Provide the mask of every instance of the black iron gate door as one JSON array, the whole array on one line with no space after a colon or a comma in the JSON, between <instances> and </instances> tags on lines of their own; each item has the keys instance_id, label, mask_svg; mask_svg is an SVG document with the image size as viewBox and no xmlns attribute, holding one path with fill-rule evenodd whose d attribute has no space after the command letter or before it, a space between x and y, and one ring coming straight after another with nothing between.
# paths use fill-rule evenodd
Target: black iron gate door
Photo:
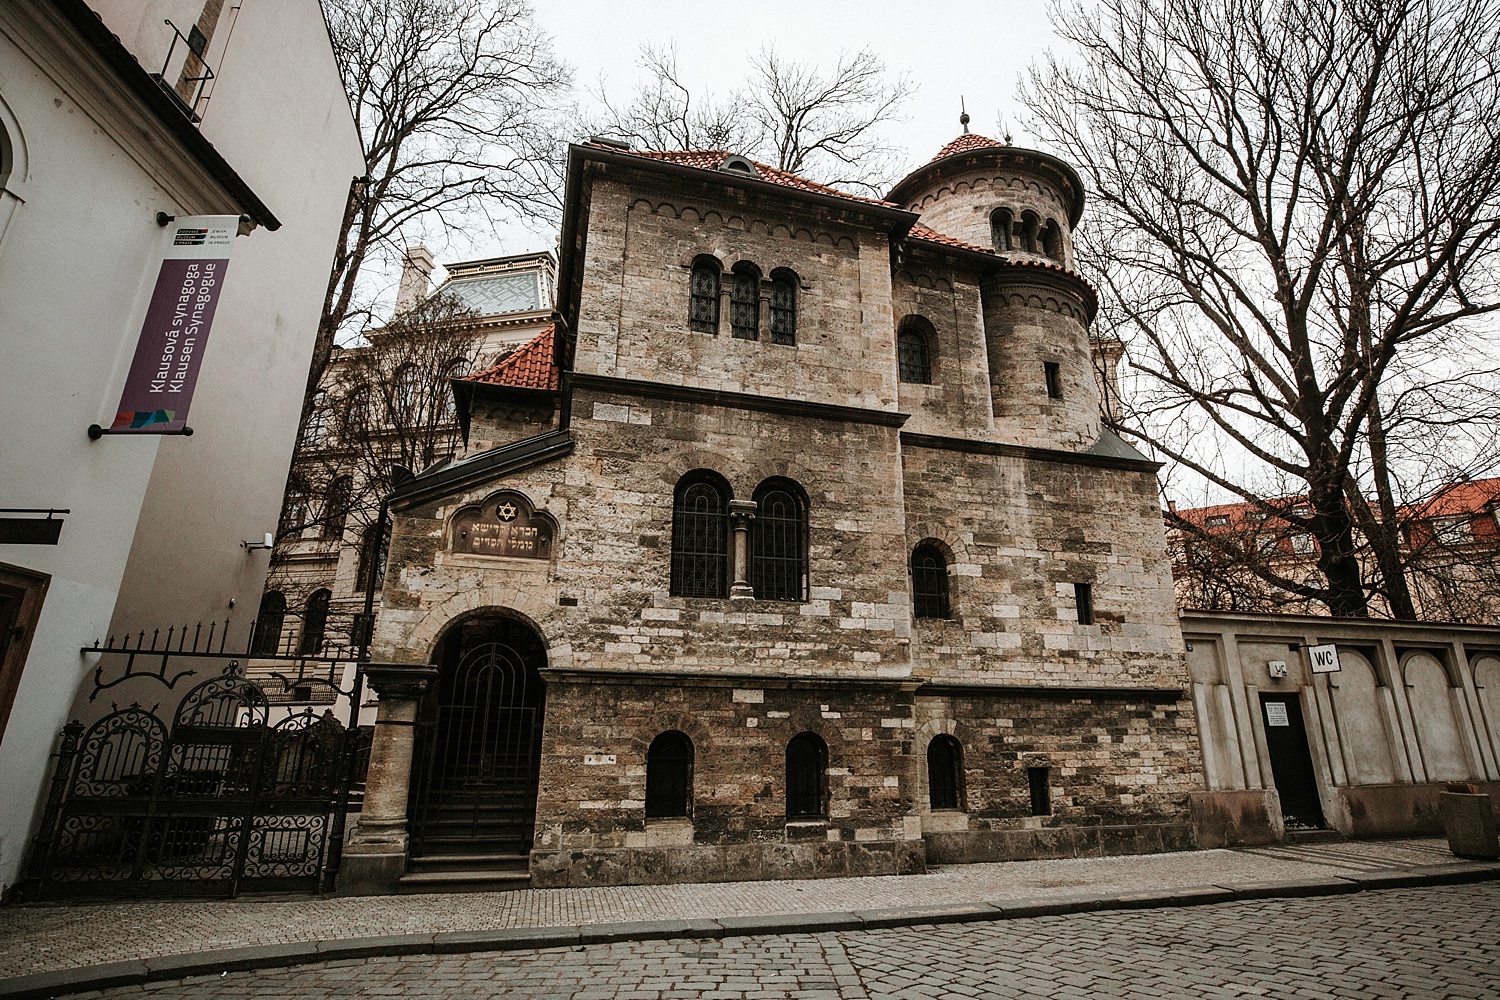
<instances>
[{"instance_id":1,"label":"black iron gate door","mask_svg":"<svg viewBox=\"0 0 1500 1000\"><path fill-rule=\"evenodd\" d=\"M531 848L537 793L543 711L543 686L536 668L546 655L540 639L522 623L503 620L467 625L441 657L445 665L420 728L416 775L410 809L413 856L452 854L523 854Z\"/></svg>"},{"instance_id":2,"label":"black iron gate door","mask_svg":"<svg viewBox=\"0 0 1500 1000\"><path fill-rule=\"evenodd\" d=\"M33 848L28 895L36 898L101 892L237 895L242 890L294 891L327 889L334 817L349 777L346 731L330 714L315 717L310 709L269 726L266 694L232 669L196 687L184 697L169 727L152 712L137 706L117 710L84 731L75 725L65 732L42 829Z\"/></svg>"}]
</instances>

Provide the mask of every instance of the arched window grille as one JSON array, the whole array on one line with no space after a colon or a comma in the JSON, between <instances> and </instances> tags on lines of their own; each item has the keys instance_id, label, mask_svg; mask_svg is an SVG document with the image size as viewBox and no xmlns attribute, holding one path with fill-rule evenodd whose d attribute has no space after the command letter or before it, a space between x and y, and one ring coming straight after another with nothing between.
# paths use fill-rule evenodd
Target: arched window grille
<instances>
[{"instance_id":1,"label":"arched window grille","mask_svg":"<svg viewBox=\"0 0 1500 1000\"><path fill-rule=\"evenodd\" d=\"M690 475L680 480L675 493L672 538L670 594L693 597L725 597L728 593L728 487L703 476Z\"/></svg>"},{"instance_id":2,"label":"arched window grille","mask_svg":"<svg viewBox=\"0 0 1500 1000\"><path fill-rule=\"evenodd\" d=\"M255 622L254 633L250 646L251 655L273 656L277 654L281 635L284 626L287 604L284 594L278 591L270 591L263 594Z\"/></svg>"},{"instance_id":3,"label":"arched window grille","mask_svg":"<svg viewBox=\"0 0 1500 1000\"><path fill-rule=\"evenodd\" d=\"M1059 262L1064 260L1062 231L1055 219L1048 219L1045 228L1042 233L1042 252L1048 257Z\"/></svg>"},{"instance_id":4,"label":"arched window grille","mask_svg":"<svg viewBox=\"0 0 1500 1000\"><path fill-rule=\"evenodd\" d=\"M759 275L748 265L738 265L734 272L731 293L731 334L735 339L757 340L759 335L760 286Z\"/></svg>"},{"instance_id":5,"label":"arched window grille","mask_svg":"<svg viewBox=\"0 0 1500 1000\"><path fill-rule=\"evenodd\" d=\"M930 384L932 380L931 364L927 337L917 329L907 326L902 329L898 335L898 377L901 382L924 384Z\"/></svg>"},{"instance_id":6,"label":"arched window grille","mask_svg":"<svg viewBox=\"0 0 1500 1000\"><path fill-rule=\"evenodd\" d=\"M299 655L309 656L318 654L323 643L332 592L327 589L319 589L310 596L307 602L298 651Z\"/></svg>"},{"instance_id":7,"label":"arched window grille","mask_svg":"<svg viewBox=\"0 0 1500 1000\"><path fill-rule=\"evenodd\" d=\"M334 480L325 496L321 529L322 538L341 538L345 528L353 494L353 482L350 476L340 476Z\"/></svg>"},{"instance_id":8,"label":"arched window grille","mask_svg":"<svg viewBox=\"0 0 1500 1000\"><path fill-rule=\"evenodd\" d=\"M796 298L797 282L795 276L785 272L773 273L770 297L770 331L772 344L796 345Z\"/></svg>"},{"instance_id":9,"label":"arched window grille","mask_svg":"<svg viewBox=\"0 0 1500 1000\"><path fill-rule=\"evenodd\" d=\"M679 731L668 731L659 735L653 740L647 752L645 809L647 818L689 817L692 798L694 751L690 737Z\"/></svg>"},{"instance_id":10,"label":"arched window grille","mask_svg":"<svg viewBox=\"0 0 1500 1000\"><path fill-rule=\"evenodd\" d=\"M994 247L997 251L1008 251L1014 248L1012 237L1014 226L1014 214L1008 209L1001 208L993 212L991 216L992 240Z\"/></svg>"},{"instance_id":11,"label":"arched window grille","mask_svg":"<svg viewBox=\"0 0 1500 1000\"><path fill-rule=\"evenodd\" d=\"M786 747L786 817L789 821L826 819L828 802L827 787L828 753L826 743L816 733L804 732L794 737Z\"/></svg>"},{"instance_id":12,"label":"arched window grille","mask_svg":"<svg viewBox=\"0 0 1500 1000\"><path fill-rule=\"evenodd\" d=\"M1034 212L1028 210L1022 213L1021 220L1021 249L1028 253L1037 253L1040 224L1040 217Z\"/></svg>"},{"instance_id":13,"label":"arched window grille","mask_svg":"<svg viewBox=\"0 0 1500 1000\"><path fill-rule=\"evenodd\" d=\"M719 325L721 267L716 259L700 259L693 264L690 282L690 329L695 332L717 334Z\"/></svg>"},{"instance_id":14,"label":"arched window grille","mask_svg":"<svg viewBox=\"0 0 1500 1000\"><path fill-rule=\"evenodd\" d=\"M807 511L798 489L789 481L769 480L758 488L754 497L757 504L756 516L751 525L750 583L757 599L797 601L807 599Z\"/></svg>"},{"instance_id":15,"label":"arched window grille","mask_svg":"<svg viewBox=\"0 0 1500 1000\"><path fill-rule=\"evenodd\" d=\"M950 618L949 584L946 560L942 552L932 545L921 545L914 550L911 561L913 611L915 618L942 619Z\"/></svg>"},{"instance_id":16,"label":"arched window grille","mask_svg":"<svg viewBox=\"0 0 1500 1000\"><path fill-rule=\"evenodd\" d=\"M958 741L950 735L938 735L929 744L927 754L929 800L931 809L962 809L963 788L962 749Z\"/></svg>"}]
</instances>

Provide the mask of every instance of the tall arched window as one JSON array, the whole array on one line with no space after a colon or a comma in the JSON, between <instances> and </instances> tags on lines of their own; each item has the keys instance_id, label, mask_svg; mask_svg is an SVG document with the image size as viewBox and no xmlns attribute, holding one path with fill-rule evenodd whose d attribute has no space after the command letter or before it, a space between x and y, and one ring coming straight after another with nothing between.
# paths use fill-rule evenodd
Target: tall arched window
<instances>
[{"instance_id":1,"label":"tall arched window","mask_svg":"<svg viewBox=\"0 0 1500 1000\"><path fill-rule=\"evenodd\" d=\"M254 631L249 648L250 655L274 656L278 652L280 639L284 625L287 606L285 597L280 591L268 591L263 595L255 622Z\"/></svg>"},{"instance_id":2,"label":"tall arched window","mask_svg":"<svg viewBox=\"0 0 1500 1000\"><path fill-rule=\"evenodd\" d=\"M945 619L950 617L950 608L947 564L943 554L935 545L923 544L913 551L911 562L913 613L916 618Z\"/></svg>"},{"instance_id":3,"label":"tall arched window","mask_svg":"<svg viewBox=\"0 0 1500 1000\"><path fill-rule=\"evenodd\" d=\"M798 601L807 599L807 512L800 488L788 480L771 479L761 484L754 496L757 506L756 516L751 525L750 583L757 599Z\"/></svg>"},{"instance_id":4,"label":"tall arched window","mask_svg":"<svg viewBox=\"0 0 1500 1000\"><path fill-rule=\"evenodd\" d=\"M756 340L759 334L760 286L759 273L750 265L742 263L735 266L731 294L731 324L732 336L737 339Z\"/></svg>"},{"instance_id":5,"label":"tall arched window","mask_svg":"<svg viewBox=\"0 0 1500 1000\"><path fill-rule=\"evenodd\" d=\"M711 473L691 473L680 480L675 491L673 516L670 594L693 597L724 597L728 595L729 576L728 503L730 496L727 484Z\"/></svg>"},{"instance_id":6,"label":"tall arched window","mask_svg":"<svg viewBox=\"0 0 1500 1000\"><path fill-rule=\"evenodd\" d=\"M715 258L700 258L693 263L690 282L690 304L689 319L691 331L717 335L719 326L721 265Z\"/></svg>"},{"instance_id":7,"label":"tall arched window","mask_svg":"<svg viewBox=\"0 0 1500 1000\"><path fill-rule=\"evenodd\" d=\"M826 743L816 733L802 732L789 741L786 751L786 817L789 821L826 819L828 802L827 787L828 753Z\"/></svg>"},{"instance_id":8,"label":"tall arched window","mask_svg":"<svg viewBox=\"0 0 1500 1000\"><path fill-rule=\"evenodd\" d=\"M362 591L370 584L370 570L374 570L373 588L378 592L383 585L385 570L391 535L391 527L388 522L380 536L377 540L378 524L369 525L364 532L360 546L358 572L356 582L357 587Z\"/></svg>"},{"instance_id":9,"label":"tall arched window","mask_svg":"<svg viewBox=\"0 0 1500 1000\"><path fill-rule=\"evenodd\" d=\"M929 799L931 809L962 809L963 789L962 750L958 741L950 735L938 735L929 744L927 754Z\"/></svg>"},{"instance_id":10,"label":"tall arched window","mask_svg":"<svg viewBox=\"0 0 1500 1000\"><path fill-rule=\"evenodd\" d=\"M689 817L692 798L694 751L690 737L679 731L669 731L656 736L647 751L645 808L647 818Z\"/></svg>"},{"instance_id":11,"label":"tall arched window","mask_svg":"<svg viewBox=\"0 0 1500 1000\"><path fill-rule=\"evenodd\" d=\"M340 476L333 481L325 495L321 528L321 537L337 539L342 537L353 497L353 479L348 476Z\"/></svg>"},{"instance_id":12,"label":"tall arched window","mask_svg":"<svg viewBox=\"0 0 1500 1000\"><path fill-rule=\"evenodd\" d=\"M1021 249L1028 253L1037 253L1040 227L1040 218L1035 212L1027 210L1021 214Z\"/></svg>"},{"instance_id":13,"label":"tall arched window","mask_svg":"<svg viewBox=\"0 0 1500 1000\"><path fill-rule=\"evenodd\" d=\"M928 337L916 322L904 323L898 335L898 377L901 382L921 384L929 384L933 381Z\"/></svg>"},{"instance_id":14,"label":"tall arched window","mask_svg":"<svg viewBox=\"0 0 1500 1000\"><path fill-rule=\"evenodd\" d=\"M327 392L321 390L315 395L304 436L304 445L309 446L317 446L326 442L328 435L329 413L329 397Z\"/></svg>"},{"instance_id":15,"label":"tall arched window","mask_svg":"<svg viewBox=\"0 0 1500 1000\"><path fill-rule=\"evenodd\" d=\"M991 216L992 240L994 248L998 251L1008 251L1012 249L1012 235L1014 227L1014 216L1010 209L1001 208L994 211Z\"/></svg>"},{"instance_id":16,"label":"tall arched window","mask_svg":"<svg viewBox=\"0 0 1500 1000\"><path fill-rule=\"evenodd\" d=\"M298 651L299 655L307 656L318 655L323 643L331 595L329 589L319 589L310 596L307 602Z\"/></svg>"},{"instance_id":17,"label":"tall arched window","mask_svg":"<svg viewBox=\"0 0 1500 1000\"><path fill-rule=\"evenodd\" d=\"M797 277L789 271L781 270L772 273L772 282L770 296L770 330L772 343L784 345L796 345L796 303Z\"/></svg>"},{"instance_id":18,"label":"tall arched window","mask_svg":"<svg viewBox=\"0 0 1500 1000\"><path fill-rule=\"evenodd\" d=\"M1055 219L1048 219L1042 234L1042 252L1048 257L1059 262L1063 261L1063 242L1062 231Z\"/></svg>"}]
</instances>

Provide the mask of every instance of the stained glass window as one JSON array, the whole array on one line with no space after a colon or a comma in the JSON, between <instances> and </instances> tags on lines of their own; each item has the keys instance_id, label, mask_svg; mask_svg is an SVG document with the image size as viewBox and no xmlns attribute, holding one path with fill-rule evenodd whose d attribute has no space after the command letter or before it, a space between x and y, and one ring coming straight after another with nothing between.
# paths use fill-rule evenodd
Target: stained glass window
<instances>
[{"instance_id":1,"label":"stained glass window","mask_svg":"<svg viewBox=\"0 0 1500 1000\"><path fill-rule=\"evenodd\" d=\"M734 281L731 292L731 318L732 336L738 339L757 340L759 331L759 278L750 268L739 268L734 273Z\"/></svg>"},{"instance_id":2,"label":"stained glass window","mask_svg":"<svg viewBox=\"0 0 1500 1000\"><path fill-rule=\"evenodd\" d=\"M770 330L772 343L786 345L794 345L796 341L795 334L796 314L796 283L794 277L783 275L774 275L770 295Z\"/></svg>"},{"instance_id":3,"label":"stained glass window","mask_svg":"<svg viewBox=\"0 0 1500 1000\"><path fill-rule=\"evenodd\" d=\"M719 323L720 271L716 262L699 261L692 269L690 284L690 329L695 332L717 334Z\"/></svg>"}]
</instances>

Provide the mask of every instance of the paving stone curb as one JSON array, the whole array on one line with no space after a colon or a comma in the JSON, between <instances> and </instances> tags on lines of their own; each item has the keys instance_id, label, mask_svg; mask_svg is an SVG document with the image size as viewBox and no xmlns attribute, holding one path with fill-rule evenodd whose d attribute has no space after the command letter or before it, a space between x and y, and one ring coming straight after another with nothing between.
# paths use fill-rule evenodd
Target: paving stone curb
<instances>
[{"instance_id":1,"label":"paving stone curb","mask_svg":"<svg viewBox=\"0 0 1500 1000\"><path fill-rule=\"evenodd\" d=\"M52 971L0 980L0 998L7 1000L41 1000L75 993L240 971L369 957L579 947L587 944L677 938L714 938L869 929L1042 917L1110 910L1182 907L1243 900L1298 898L1385 889L1451 885L1500 880L1500 862L1463 863L1361 872L1338 877L1183 887L1110 895L1082 894L975 903L838 912L666 920L443 932L273 944L181 954Z\"/></svg>"}]
</instances>

